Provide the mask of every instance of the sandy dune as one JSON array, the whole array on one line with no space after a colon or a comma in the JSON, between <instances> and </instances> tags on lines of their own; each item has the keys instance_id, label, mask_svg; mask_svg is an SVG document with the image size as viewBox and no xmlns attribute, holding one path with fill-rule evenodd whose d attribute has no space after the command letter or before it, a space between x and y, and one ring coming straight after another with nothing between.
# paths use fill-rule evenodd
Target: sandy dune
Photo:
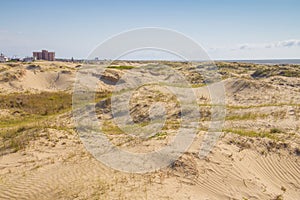
<instances>
[{"instance_id":1,"label":"sandy dune","mask_svg":"<svg viewBox=\"0 0 300 200\"><path fill-rule=\"evenodd\" d=\"M253 149L241 149L228 143L229 139L239 139L229 134L221 140L206 160L200 160L196 157L197 153L193 148L171 167L158 172L143 175L123 173L112 170L104 166L88 154L74 135L67 134L67 138L58 142L56 146L51 148L43 142L37 141L25 152L20 152L2 157L1 162L1 187L0 199L7 199L21 198L28 199L128 199L151 199L155 198L162 199L225 199L229 198L240 199L275 199L281 195L285 199L298 199L300 190L299 185L300 176L299 159L292 155L288 151L280 149L280 153L272 152L265 156ZM194 145L196 148L201 140L201 135ZM264 142L256 142L256 145L264 146ZM62 145L65 140L66 144Z\"/></svg>"},{"instance_id":2,"label":"sandy dune","mask_svg":"<svg viewBox=\"0 0 300 200\"><path fill-rule=\"evenodd\" d=\"M205 159L199 159L198 154L208 128L211 115L210 95L207 87L202 86L199 77L193 78L193 69L177 63L168 63L189 77L198 100L200 116L200 127L195 140L187 152L179 159L167 167L152 173L136 174L116 171L96 160L84 147L74 126L71 107L59 106L64 99L50 94L57 92L70 95L79 63L38 62L28 68L30 64L17 64L13 66L1 64L0 85L2 98L0 102L0 144L0 199L196 199L253 199L296 200L300 198L300 139L299 135L300 125L300 79L296 76L285 76L276 74L253 77L256 71L265 66L249 66L220 63L226 95L226 116L222 133L215 146ZM134 93L131 108L131 114L137 123L147 123L150 104L157 101L170 102L166 108L168 122L164 131L146 140L138 138L134 139L123 133L112 124L109 95L104 96L115 87L107 81L115 81L116 77L123 75L127 71L115 69L110 69L99 83L99 100L97 113L100 119L106 122L104 126L106 135L118 148L134 152L146 152L156 150L168 144L176 134L178 112L180 112L173 95L165 93L157 85L144 87ZM49 97L39 97L41 101L57 103L52 106L59 111L45 112L37 104L35 109L26 107L29 100L15 103L7 97L14 99L14 93L30 95L46 91L50 92ZM137 67L146 64L137 62L131 63L122 61L119 66L131 65ZM24 137L30 140L26 142L22 140L18 147L13 142L19 142ZM284 67L290 70L298 70L293 68ZM65 101L70 101L68 95Z\"/></svg>"}]
</instances>

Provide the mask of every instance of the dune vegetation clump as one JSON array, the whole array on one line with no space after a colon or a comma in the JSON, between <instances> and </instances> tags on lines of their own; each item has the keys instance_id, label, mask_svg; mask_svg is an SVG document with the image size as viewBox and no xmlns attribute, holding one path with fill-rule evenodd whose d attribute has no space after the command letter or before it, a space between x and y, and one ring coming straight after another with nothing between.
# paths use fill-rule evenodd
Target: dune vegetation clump
<instances>
[{"instance_id":1,"label":"dune vegetation clump","mask_svg":"<svg viewBox=\"0 0 300 200\"><path fill-rule=\"evenodd\" d=\"M8 108L17 110L21 110L29 114L46 115L55 114L67 109L70 109L72 104L72 98L71 94L63 92L40 92L42 93L31 94L15 93L17 94L0 95L0 108Z\"/></svg>"},{"instance_id":2,"label":"dune vegetation clump","mask_svg":"<svg viewBox=\"0 0 300 200\"><path fill-rule=\"evenodd\" d=\"M30 141L35 139L40 131L45 128L50 127L48 120L60 114L70 111L72 103L71 94L63 92L58 92L54 93L50 92L42 92L34 94L26 93L14 93L0 96L0 109L10 110L10 115L7 117L1 117L0 126L0 138L2 142L0 149L4 150L17 151L24 148Z\"/></svg>"}]
</instances>

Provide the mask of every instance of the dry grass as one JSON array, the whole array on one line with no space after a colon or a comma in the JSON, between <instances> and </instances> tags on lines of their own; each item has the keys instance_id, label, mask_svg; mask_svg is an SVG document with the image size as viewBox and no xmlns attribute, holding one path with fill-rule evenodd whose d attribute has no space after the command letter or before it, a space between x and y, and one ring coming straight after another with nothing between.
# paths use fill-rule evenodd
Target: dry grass
<instances>
[{"instance_id":1,"label":"dry grass","mask_svg":"<svg viewBox=\"0 0 300 200\"><path fill-rule=\"evenodd\" d=\"M64 92L53 92L55 93L47 92L41 92L43 93L35 94L26 94L26 93L2 95L0 97L0 108L5 109L9 108L10 109L18 109L23 111L29 114L44 115L48 115L57 113L67 109L70 109L72 105L72 95Z\"/></svg>"},{"instance_id":2,"label":"dry grass","mask_svg":"<svg viewBox=\"0 0 300 200\"><path fill-rule=\"evenodd\" d=\"M264 118L268 116L267 114L256 113L250 112L248 113L247 113L239 115L227 115L225 119L226 120L254 120L258 118Z\"/></svg>"},{"instance_id":3,"label":"dry grass","mask_svg":"<svg viewBox=\"0 0 300 200\"><path fill-rule=\"evenodd\" d=\"M0 150L1 154L8 152L14 152L24 148L30 141L34 140L38 137L37 133L44 129L48 128L63 129L67 130L67 127L61 127L58 125L51 125L51 121L52 121L59 115L70 110L72 102L71 99L71 95L66 93L61 92L53 93L44 92L39 94L11 94L4 96L3 94L0 99L0 109L8 109L13 112L12 116L5 118L1 118L0 127Z\"/></svg>"},{"instance_id":4,"label":"dry grass","mask_svg":"<svg viewBox=\"0 0 300 200\"><path fill-rule=\"evenodd\" d=\"M225 129L222 131L235 134L242 136L251 137L268 138L274 140L278 140L278 138L274 133L266 132L257 132L253 130L236 129Z\"/></svg>"}]
</instances>

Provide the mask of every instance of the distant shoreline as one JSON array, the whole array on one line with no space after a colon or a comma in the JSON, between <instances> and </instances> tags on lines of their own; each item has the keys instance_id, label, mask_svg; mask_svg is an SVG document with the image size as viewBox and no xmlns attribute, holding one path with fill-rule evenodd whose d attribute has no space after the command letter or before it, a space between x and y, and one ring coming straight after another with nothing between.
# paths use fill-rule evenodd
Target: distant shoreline
<instances>
[{"instance_id":1,"label":"distant shoreline","mask_svg":"<svg viewBox=\"0 0 300 200\"><path fill-rule=\"evenodd\" d=\"M300 64L300 59L265 59L259 60L259 59L257 60L215 60L215 62L236 62L245 63L262 64L269 64L273 65L278 64Z\"/></svg>"},{"instance_id":2,"label":"distant shoreline","mask_svg":"<svg viewBox=\"0 0 300 200\"><path fill-rule=\"evenodd\" d=\"M139 59L141 60L136 59L118 60L102 59L104 60L93 60L79 59L75 59L72 61L71 59L63 58L56 58L54 62L56 61L61 62L81 62L79 63L86 62L111 62L116 61L123 62L121 61L128 62L212 62L210 61L217 62L226 62L233 63L231 62L242 63L262 64L271 65L292 65L290 64L300 65L300 59L262 59L244 60L213 60L215 59L209 60L194 60L190 61L182 60L164 60L160 59L154 60L156 59L150 60L152 59L147 60ZM15 62L13 61L8 61L4 62L1 63L11 62ZM38 61L42 61L44 60L40 60Z\"/></svg>"}]
</instances>

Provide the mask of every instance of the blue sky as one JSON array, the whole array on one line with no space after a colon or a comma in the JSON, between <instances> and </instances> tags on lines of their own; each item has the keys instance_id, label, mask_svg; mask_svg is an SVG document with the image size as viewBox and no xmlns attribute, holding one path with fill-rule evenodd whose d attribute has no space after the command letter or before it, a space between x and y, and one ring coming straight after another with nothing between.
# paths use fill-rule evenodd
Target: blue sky
<instances>
[{"instance_id":1,"label":"blue sky","mask_svg":"<svg viewBox=\"0 0 300 200\"><path fill-rule=\"evenodd\" d=\"M158 27L176 30L192 38L204 48L212 59L258 59L281 58L300 58L300 1L294 0L231 0L183 1L179 2L166 0L138 1L95 1L89 0L85 1L67 0L38 1L28 0L24 1L18 0L1 1L0 24L0 52L9 56L18 55L19 57L30 56L33 50L47 49L56 51L57 57L68 58L72 57L85 59L96 46L108 38L126 30L143 27Z\"/></svg>"}]
</instances>

